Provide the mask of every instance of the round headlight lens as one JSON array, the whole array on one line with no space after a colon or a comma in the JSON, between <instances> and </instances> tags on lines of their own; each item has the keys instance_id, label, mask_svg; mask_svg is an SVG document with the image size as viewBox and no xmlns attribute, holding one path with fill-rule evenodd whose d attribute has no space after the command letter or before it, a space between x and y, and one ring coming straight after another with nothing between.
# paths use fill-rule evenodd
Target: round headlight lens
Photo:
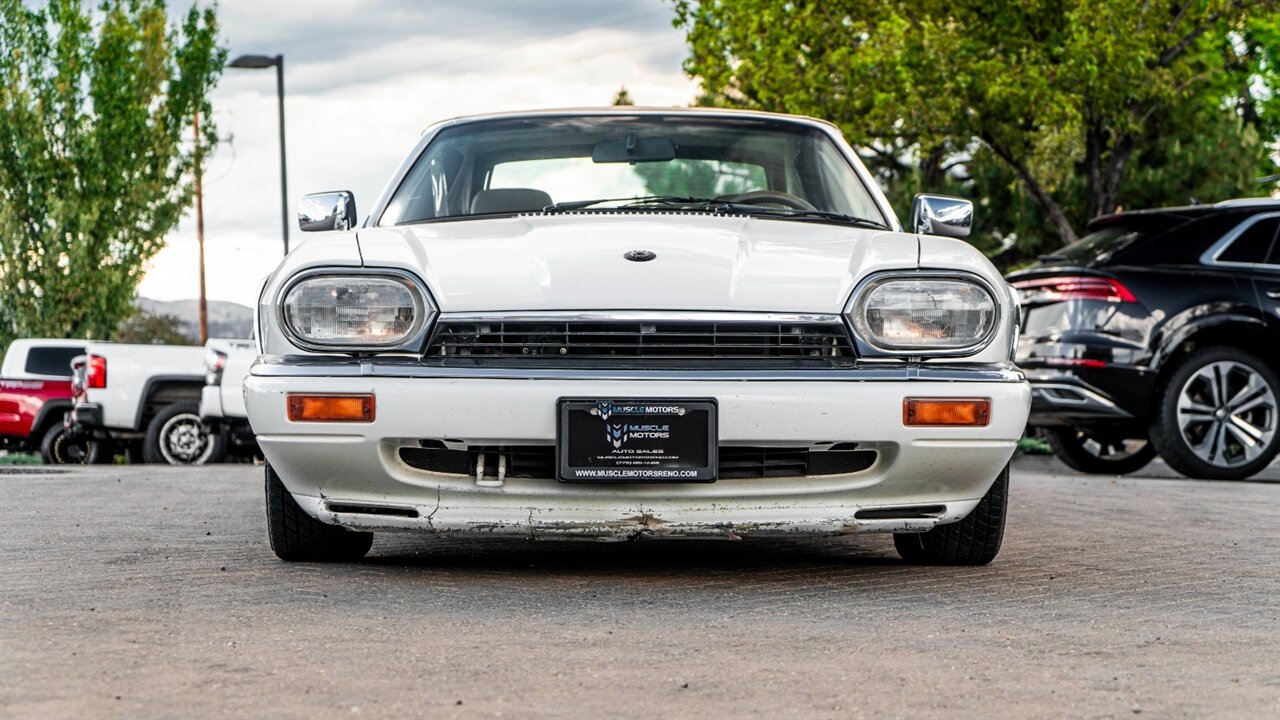
<instances>
[{"instance_id":1,"label":"round headlight lens","mask_svg":"<svg viewBox=\"0 0 1280 720\"><path fill-rule=\"evenodd\" d=\"M412 282L399 277L322 275L300 280L290 288L283 299L283 318L289 332L304 343L316 346L364 348L393 347L407 340L419 327L425 313L424 301L420 292Z\"/></svg>"},{"instance_id":2,"label":"round headlight lens","mask_svg":"<svg viewBox=\"0 0 1280 720\"><path fill-rule=\"evenodd\" d=\"M976 350L990 339L997 315L997 305L990 292L977 283L953 278L885 278L871 283L860 292L851 311L851 321L860 338L878 349L891 352Z\"/></svg>"}]
</instances>

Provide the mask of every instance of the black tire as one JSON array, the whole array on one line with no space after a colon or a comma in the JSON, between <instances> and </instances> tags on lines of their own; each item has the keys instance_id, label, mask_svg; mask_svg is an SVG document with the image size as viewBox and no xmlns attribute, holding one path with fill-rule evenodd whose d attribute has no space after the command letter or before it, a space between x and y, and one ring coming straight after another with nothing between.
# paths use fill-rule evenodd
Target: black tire
<instances>
[{"instance_id":1,"label":"black tire","mask_svg":"<svg viewBox=\"0 0 1280 720\"><path fill-rule=\"evenodd\" d=\"M200 421L198 403L190 401L171 403L157 412L148 425L143 444L143 459L147 464L200 465L220 462L226 454L227 442L224 432L212 432Z\"/></svg>"},{"instance_id":2,"label":"black tire","mask_svg":"<svg viewBox=\"0 0 1280 720\"><path fill-rule=\"evenodd\" d=\"M1280 451L1280 420L1277 416L1276 398L1280 398L1280 378L1274 368L1257 355L1234 347L1219 346L1200 349L1189 354L1176 364L1159 387L1150 437L1152 442L1168 465L1180 473L1192 478L1226 480L1242 480L1265 468ZM1270 409L1258 408L1248 418L1272 434L1270 439L1253 459L1234 462L1233 453L1244 453L1244 443L1229 433L1221 436L1221 449L1216 452L1217 462L1211 462L1199 456L1193 446L1193 436L1203 427L1213 427L1213 418L1206 413L1204 421L1184 430L1179 423L1179 400L1189 381L1203 371L1213 370L1215 363L1229 363L1243 367L1240 371L1224 373L1229 376L1246 375L1245 369L1255 374L1271 393ZM1232 395L1235 391L1229 377L1225 382L1229 389L1222 395Z\"/></svg>"},{"instance_id":3,"label":"black tire","mask_svg":"<svg viewBox=\"0 0 1280 720\"><path fill-rule=\"evenodd\" d=\"M374 533L352 531L338 526L326 524L308 515L297 503L268 464L265 468L266 513L269 540L273 552L282 560L293 562L352 562L363 558L372 545Z\"/></svg>"},{"instance_id":4,"label":"black tire","mask_svg":"<svg viewBox=\"0 0 1280 720\"><path fill-rule=\"evenodd\" d=\"M1007 509L1009 470L1007 465L1001 472L987 493L971 513L958 522L938 526L924 533L894 533L894 544L901 557L909 563L935 565L984 565L990 563L999 552L1004 532Z\"/></svg>"},{"instance_id":5,"label":"black tire","mask_svg":"<svg viewBox=\"0 0 1280 720\"><path fill-rule=\"evenodd\" d=\"M1080 472L1094 474L1122 475L1138 471L1150 463L1157 455L1155 448L1148 440L1140 447L1125 453L1123 444L1126 439L1069 427L1044 428L1045 436L1055 455L1066 465Z\"/></svg>"},{"instance_id":6,"label":"black tire","mask_svg":"<svg viewBox=\"0 0 1280 720\"><path fill-rule=\"evenodd\" d=\"M41 457L44 464L98 464L109 461L108 444L88 437L73 439L69 437L61 422L56 422L46 430L41 443Z\"/></svg>"}]
</instances>

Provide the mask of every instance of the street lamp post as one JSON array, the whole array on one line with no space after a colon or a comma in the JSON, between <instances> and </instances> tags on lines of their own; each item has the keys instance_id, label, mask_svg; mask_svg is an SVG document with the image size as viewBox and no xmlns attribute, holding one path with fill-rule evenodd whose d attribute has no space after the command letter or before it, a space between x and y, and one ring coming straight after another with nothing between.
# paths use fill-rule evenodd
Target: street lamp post
<instances>
[{"instance_id":1,"label":"street lamp post","mask_svg":"<svg viewBox=\"0 0 1280 720\"><path fill-rule=\"evenodd\" d=\"M289 249L289 214L287 187L284 100L284 79L283 70L284 62L283 55L268 56L264 55L241 55L230 62L228 67L244 69L261 69L276 67L278 104L282 213L282 234L284 252L287 256Z\"/></svg>"}]
</instances>

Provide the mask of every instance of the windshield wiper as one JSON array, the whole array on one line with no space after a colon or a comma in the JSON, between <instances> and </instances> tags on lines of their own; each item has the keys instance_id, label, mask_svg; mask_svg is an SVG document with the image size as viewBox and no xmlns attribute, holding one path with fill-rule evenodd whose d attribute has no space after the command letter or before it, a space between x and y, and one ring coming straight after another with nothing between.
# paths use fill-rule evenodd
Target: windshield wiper
<instances>
[{"instance_id":1,"label":"windshield wiper","mask_svg":"<svg viewBox=\"0 0 1280 720\"><path fill-rule=\"evenodd\" d=\"M759 215L792 218L810 218L879 229L892 230L890 226L883 222L829 211L771 207L742 203L736 203L714 198L670 195L654 195L628 198L605 198L560 202L543 208L543 215L582 209L607 202L620 202L624 204L610 210L634 208L652 204L678 205L690 210L707 211L724 214Z\"/></svg>"},{"instance_id":2,"label":"windshield wiper","mask_svg":"<svg viewBox=\"0 0 1280 720\"><path fill-rule=\"evenodd\" d=\"M715 199L698 197L669 195L651 195L651 196L592 199L560 202L543 208L543 214L550 214L587 208L592 206L610 202L619 202L624 204L618 207L635 207L647 204L698 204L713 203Z\"/></svg>"},{"instance_id":3,"label":"windshield wiper","mask_svg":"<svg viewBox=\"0 0 1280 720\"><path fill-rule=\"evenodd\" d=\"M786 208L765 207L742 203L719 202L708 208L718 213L729 214L764 215L779 217L810 218L835 221L847 224L886 230L892 230L890 226L883 222L861 217L828 211Z\"/></svg>"}]
</instances>

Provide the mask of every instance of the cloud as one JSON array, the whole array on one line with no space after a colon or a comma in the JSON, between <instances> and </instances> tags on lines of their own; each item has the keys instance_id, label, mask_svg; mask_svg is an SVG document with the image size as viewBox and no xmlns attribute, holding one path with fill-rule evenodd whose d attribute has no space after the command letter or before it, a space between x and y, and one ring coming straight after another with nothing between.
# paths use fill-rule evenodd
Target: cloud
<instances>
[{"instance_id":1,"label":"cloud","mask_svg":"<svg viewBox=\"0 0 1280 720\"><path fill-rule=\"evenodd\" d=\"M292 211L302 194L335 189L353 190L362 213L368 210L388 179L430 123L459 115L538 108L606 105L624 83L639 105L690 105L697 89L679 68L685 52L682 34L671 26L672 10L666 2L224 2L218 6L220 27L232 57L242 53L285 54L285 68L290 238L295 244L301 239ZM274 72L228 69L213 96L214 122L225 141L211 157L205 178L206 261L209 298L252 304L256 284L278 261L282 245L277 114ZM196 296L195 222L188 216L168 238L168 247L154 258L138 292L165 301ZM184 12L191 3L173 3L172 12Z\"/></svg>"}]
</instances>

